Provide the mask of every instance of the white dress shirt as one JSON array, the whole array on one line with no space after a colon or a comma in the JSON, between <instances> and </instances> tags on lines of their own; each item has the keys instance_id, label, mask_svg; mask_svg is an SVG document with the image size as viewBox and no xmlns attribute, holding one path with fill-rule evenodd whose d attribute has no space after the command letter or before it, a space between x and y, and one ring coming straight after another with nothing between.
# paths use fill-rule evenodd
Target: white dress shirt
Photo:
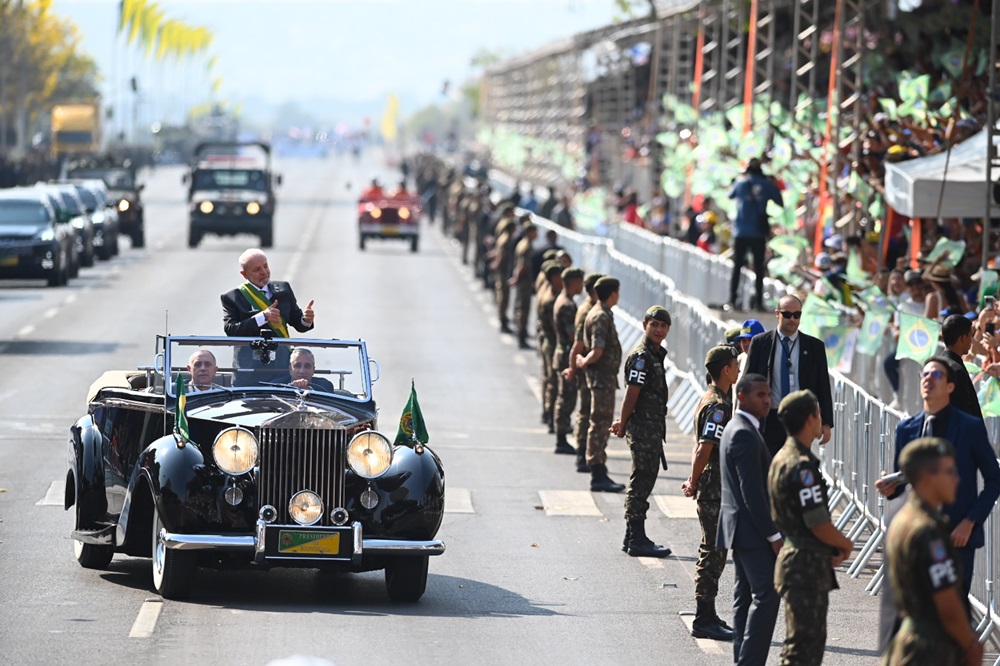
<instances>
[{"instance_id":1,"label":"white dress shirt","mask_svg":"<svg viewBox=\"0 0 1000 666\"><path fill-rule=\"evenodd\" d=\"M269 283L259 290L264 294L268 303L271 304L273 298L271 289ZM259 312L254 317L255 321L259 327L263 327L267 321L263 312Z\"/></svg>"}]
</instances>

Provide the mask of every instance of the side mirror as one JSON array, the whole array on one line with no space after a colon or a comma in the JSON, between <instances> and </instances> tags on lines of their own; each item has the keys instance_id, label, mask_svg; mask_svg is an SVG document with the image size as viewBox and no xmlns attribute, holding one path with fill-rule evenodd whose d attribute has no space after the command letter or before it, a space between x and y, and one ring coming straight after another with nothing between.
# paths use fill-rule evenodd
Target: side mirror
<instances>
[{"instance_id":1,"label":"side mirror","mask_svg":"<svg viewBox=\"0 0 1000 666\"><path fill-rule=\"evenodd\" d=\"M187 184L189 181L189 174L186 173L182 175L182 184Z\"/></svg>"},{"instance_id":2,"label":"side mirror","mask_svg":"<svg viewBox=\"0 0 1000 666\"><path fill-rule=\"evenodd\" d=\"M281 176L280 174L275 176L275 181L278 186L282 185L283 181L282 174Z\"/></svg>"},{"instance_id":3,"label":"side mirror","mask_svg":"<svg viewBox=\"0 0 1000 666\"><path fill-rule=\"evenodd\" d=\"M373 358L369 358L370 370L374 372L374 375L371 380L373 383L377 382L380 377L380 367L377 361Z\"/></svg>"},{"instance_id":4,"label":"side mirror","mask_svg":"<svg viewBox=\"0 0 1000 666\"><path fill-rule=\"evenodd\" d=\"M139 184L136 188L136 192L142 192L145 188L145 184Z\"/></svg>"}]
</instances>

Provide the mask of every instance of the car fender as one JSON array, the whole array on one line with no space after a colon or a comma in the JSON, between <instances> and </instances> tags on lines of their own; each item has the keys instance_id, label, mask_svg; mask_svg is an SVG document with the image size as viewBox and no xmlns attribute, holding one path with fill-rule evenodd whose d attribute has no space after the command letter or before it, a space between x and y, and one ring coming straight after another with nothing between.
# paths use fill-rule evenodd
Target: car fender
<instances>
[{"instance_id":1,"label":"car fender","mask_svg":"<svg viewBox=\"0 0 1000 666\"><path fill-rule=\"evenodd\" d=\"M199 470L204 469L204 456L196 445L189 442L180 447L173 434L157 439L141 453L131 475L117 529L117 543L131 545L132 538L138 534L145 534L146 524L154 505L158 509L165 528L172 531L178 529L184 522L183 514L188 496L201 487L198 480Z\"/></svg>"},{"instance_id":2,"label":"car fender","mask_svg":"<svg viewBox=\"0 0 1000 666\"><path fill-rule=\"evenodd\" d=\"M91 416L87 415L78 420L70 429L68 464L69 470L64 506L67 510L76 505L77 517L77 529L92 527L107 520L108 505L105 487L105 473L103 463L103 436L94 423Z\"/></svg>"}]
</instances>

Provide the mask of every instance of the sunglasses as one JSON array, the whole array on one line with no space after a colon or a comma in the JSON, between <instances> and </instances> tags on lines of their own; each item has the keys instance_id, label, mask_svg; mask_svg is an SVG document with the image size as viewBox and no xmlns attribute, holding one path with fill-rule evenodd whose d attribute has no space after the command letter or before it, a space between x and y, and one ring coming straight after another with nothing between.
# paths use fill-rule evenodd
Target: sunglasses
<instances>
[{"instance_id":1,"label":"sunglasses","mask_svg":"<svg viewBox=\"0 0 1000 666\"><path fill-rule=\"evenodd\" d=\"M934 369L936 370L929 370L921 372L921 378L932 378L936 380L940 380L945 378L945 374L943 371Z\"/></svg>"},{"instance_id":2,"label":"sunglasses","mask_svg":"<svg viewBox=\"0 0 1000 666\"><path fill-rule=\"evenodd\" d=\"M793 312L791 311L782 311L775 311L784 318L795 319L800 319L802 315L802 310Z\"/></svg>"}]
</instances>

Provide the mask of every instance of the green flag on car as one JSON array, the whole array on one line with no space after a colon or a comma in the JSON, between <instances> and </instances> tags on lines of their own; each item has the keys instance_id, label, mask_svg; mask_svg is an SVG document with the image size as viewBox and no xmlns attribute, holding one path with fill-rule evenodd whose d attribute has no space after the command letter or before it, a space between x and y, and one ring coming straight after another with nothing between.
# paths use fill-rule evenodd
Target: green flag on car
<instances>
[{"instance_id":1,"label":"green flag on car","mask_svg":"<svg viewBox=\"0 0 1000 666\"><path fill-rule=\"evenodd\" d=\"M411 393L402 413L396 438L394 442L394 446L411 446L415 443L427 444L429 439L415 389L415 385L411 379Z\"/></svg>"},{"instance_id":2,"label":"green flag on car","mask_svg":"<svg viewBox=\"0 0 1000 666\"><path fill-rule=\"evenodd\" d=\"M175 431L180 437L186 441L190 440L189 426L186 415L186 406L185 381L179 372L175 384L175 393L177 398L175 418Z\"/></svg>"}]
</instances>

